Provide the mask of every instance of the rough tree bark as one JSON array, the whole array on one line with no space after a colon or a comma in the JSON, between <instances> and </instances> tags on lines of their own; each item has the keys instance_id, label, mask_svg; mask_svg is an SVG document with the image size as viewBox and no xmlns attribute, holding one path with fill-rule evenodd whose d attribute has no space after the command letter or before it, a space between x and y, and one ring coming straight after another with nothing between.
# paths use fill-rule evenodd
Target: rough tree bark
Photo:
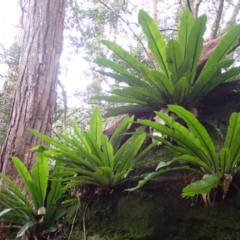
<instances>
[{"instance_id":1,"label":"rough tree bark","mask_svg":"<svg viewBox=\"0 0 240 240\"><path fill-rule=\"evenodd\" d=\"M51 131L53 115L55 104L57 79L59 60L62 49L64 20L65 12L65 0L29 0L27 4L27 17L25 26L21 52L17 85L11 112L9 128L5 142L1 152L0 161L0 171L16 180L16 173L13 167L10 157L13 155L21 158L30 169L34 161L34 154L28 150L41 142L28 132L27 128L33 128L45 134L49 135Z\"/></svg>"}]
</instances>

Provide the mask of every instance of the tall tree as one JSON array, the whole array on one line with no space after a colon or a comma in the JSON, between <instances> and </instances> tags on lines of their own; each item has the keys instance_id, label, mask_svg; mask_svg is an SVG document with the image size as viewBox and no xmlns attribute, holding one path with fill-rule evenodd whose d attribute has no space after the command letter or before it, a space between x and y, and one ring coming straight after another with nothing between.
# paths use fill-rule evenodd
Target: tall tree
<instances>
[{"instance_id":1,"label":"tall tree","mask_svg":"<svg viewBox=\"0 0 240 240\"><path fill-rule=\"evenodd\" d=\"M1 151L0 170L15 180L16 174L12 167L12 162L9 158L13 155L20 157L30 169L33 162L33 153L28 151L30 148L40 143L33 135L28 132L27 128L34 128L45 134L49 135L51 131L52 121L55 104L57 80L59 61L62 49L65 8L65 0L28 0L25 9L27 9L26 22L24 25L24 31L19 67L19 71L15 95L12 107L9 127L6 139Z\"/></svg>"}]
</instances>

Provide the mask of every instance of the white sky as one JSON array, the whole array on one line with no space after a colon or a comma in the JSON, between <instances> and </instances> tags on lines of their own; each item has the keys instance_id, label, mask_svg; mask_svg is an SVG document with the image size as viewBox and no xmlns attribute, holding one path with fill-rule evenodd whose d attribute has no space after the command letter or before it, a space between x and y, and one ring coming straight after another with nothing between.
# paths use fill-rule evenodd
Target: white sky
<instances>
[{"instance_id":1,"label":"white sky","mask_svg":"<svg viewBox=\"0 0 240 240\"><path fill-rule=\"evenodd\" d=\"M3 42L9 45L10 45L14 42L14 38L16 31L16 27L15 29L14 25L17 25L19 19L20 13L19 8L17 2L17 0L7 0L5 1L1 1L0 4L0 42Z\"/></svg>"}]
</instances>

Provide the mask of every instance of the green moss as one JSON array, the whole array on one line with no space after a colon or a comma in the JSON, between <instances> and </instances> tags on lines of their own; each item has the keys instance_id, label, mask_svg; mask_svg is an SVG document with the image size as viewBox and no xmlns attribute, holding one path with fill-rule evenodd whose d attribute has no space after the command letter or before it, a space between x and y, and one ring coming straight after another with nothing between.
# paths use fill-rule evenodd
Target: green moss
<instances>
[{"instance_id":1,"label":"green moss","mask_svg":"<svg viewBox=\"0 0 240 240\"><path fill-rule=\"evenodd\" d=\"M155 168L160 161L164 161L165 162L169 161L176 156L176 154L172 152L160 145L161 146L157 146L153 149L145 156L141 160L139 164L139 167L142 168L142 167L147 169L148 168L153 169L151 168Z\"/></svg>"},{"instance_id":2,"label":"green moss","mask_svg":"<svg viewBox=\"0 0 240 240\"><path fill-rule=\"evenodd\" d=\"M165 239L178 240L182 239L191 240L213 240L240 239L240 215L237 214L240 208L240 196L234 187L231 188L226 199L223 203L218 200L213 207L204 208L203 203L198 201L197 203L190 199L188 200L181 198L181 190L183 186L183 174L175 171L175 175L162 176L156 181L149 183L143 188L135 192L131 193L122 192L124 187L114 190L112 194L105 194L93 200L92 204L89 205L86 216L86 229L88 240L146 240ZM83 224L82 220L85 207L88 201L83 202L75 224L71 240L79 240L83 239ZM74 206L68 213L66 220L69 223L64 225L64 233L68 237L74 213ZM235 178L235 184L240 183L239 179Z\"/></svg>"}]
</instances>

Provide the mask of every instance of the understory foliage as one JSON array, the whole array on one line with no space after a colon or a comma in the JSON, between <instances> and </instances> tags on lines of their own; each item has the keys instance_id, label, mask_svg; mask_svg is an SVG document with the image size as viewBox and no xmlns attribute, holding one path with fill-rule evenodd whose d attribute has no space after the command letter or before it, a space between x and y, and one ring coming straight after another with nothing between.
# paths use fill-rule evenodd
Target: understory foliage
<instances>
[{"instance_id":1,"label":"understory foliage","mask_svg":"<svg viewBox=\"0 0 240 240\"><path fill-rule=\"evenodd\" d=\"M138 186L127 190L132 191L141 187L151 179L166 172L180 169L193 171L200 175L201 179L192 183L183 189L182 195L191 197L201 193L206 205L211 205L215 201L209 197L209 193L221 187L224 199L234 176L240 169L240 113L232 113L223 149L219 153L215 150L213 142L206 130L192 113L186 110L194 107L212 90L220 84L227 81L232 81L240 72L240 68L235 67L229 68L235 60L225 58L228 52L237 45L240 32L240 24L233 28L225 35L205 64L202 70L198 71L199 60L203 47L203 36L206 26L206 15L201 16L194 21L190 12L186 10L181 18L177 38L165 41L156 24L142 9L139 13L139 23L148 40L148 46L155 59L151 62L156 68L148 68L139 62L135 58L113 42L103 41L103 43L127 64L132 71L116 62L100 57L96 60L97 64L109 68L111 71L97 71L105 76L115 79L118 83L125 84L119 89L111 89L111 95L96 97L95 99L118 103L131 104L109 109L106 116L116 116L124 113L149 112L167 107L170 112L175 114L184 121L186 125L180 123L164 113L155 111L156 116L164 122L164 124L157 123L149 120L137 120L142 126L132 133L127 133L133 121L133 117L126 116L117 127L110 138L103 134L103 122L99 109L93 112L90 122L89 130L82 131L74 120L72 130L65 134L59 133L58 139L47 136L30 128L31 133L48 144L48 146L36 146L36 162L33 167L31 174L21 160L16 157L11 158L28 194L23 193L21 189L5 175L0 172L0 177L5 181L6 185L1 185L1 222L21 226L15 239L29 239L47 233L57 231L57 223L67 211L61 207L67 203L73 203L70 196L65 193L71 187L86 185L94 185L98 190L105 189L111 190L118 185L133 178L140 179ZM157 144L157 141L162 142L165 147L180 155L168 162L160 162L155 172L139 176L131 176L130 172L136 167L142 157ZM162 137L152 136L156 140L143 150L144 142L146 138L145 126L150 127L162 134ZM184 162L183 166L172 166L176 162Z\"/></svg>"},{"instance_id":2,"label":"understory foliage","mask_svg":"<svg viewBox=\"0 0 240 240\"><path fill-rule=\"evenodd\" d=\"M32 176L21 160L16 157L12 157L12 160L20 178L23 183L26 190L25 194L18 186L6 176L0 172L0 177L5 181L5 185L1 185L1 190L0 194L1 200L1 209L4 209L0 212L1 222L10 224L14 224L14 226L20 226L21 228L18 232L15 239L27 239L32 238L36 239L38 235L46 234L57 231L57 221L67 212L62 207L64 204L64 200L68 199L70 203L70 195L65 194L69 186L62 186L61 177L59 176L54 179L54 181L50 181L53 175L59 175L63 170L62 168L63 164L57 161L52 170L48 158L41 153L45 150L41 146L36 155L36 162L33 167Z\"/></svg>"},{"instance_id":3,"label":"understory foliage","mask_svg":"<svg viewBox=\"0 0 240 240\"><path fill-rule=\"evenodd\" d=\"M140 181L137 187L128 190L135 190L142 186L151 179L167 171L177 169L175 168L171 169L171 164L175 162L183 162L194 165L196 168L190 168L204 177L201 180L194 182L183 189L182 195L191 197L197 194L203 194L204 200L206 205L212 204L211 203L210 199L205 195L210 193L215 188L221 185L223 193L223 200L225 197L232 180L232 176L240 171L240 141L239 137L240 131L240 113L233 113L231 115L223 149L218 154L216 151L212 140L206 130L192 113L179 106L173 105L168 105L169 110L175 114L185 122L187 126L184 126L169 116L161 112L155 112L157 116L163 120L165 125L150 121L151 120L138 120L139 123L151 127L158 132L162 134L162 137L155 136L154 138L164 144L165 147L181 155L168 162L160 162L157 167L156 172L150 174ZM166 140L165 136L172 140ZM174 140L177 143L173 143Z\"/></svg>"},{"instance_id":4,"label":"understory foliage","mask_svg":"<svg viewBox=\"0 0 240 240\"><path fill-rule=\"evenodd\" d=\"M128 65L131 71L118 63L110 60L104 57L99 57L95 62L99 65L110 69L110 71L98 71L102 74L113 79L119 83L123 83L122 88L110 90L110 96L99 96L94 99L112 102L118 102L127 103L127 105L108 109L106 117L119 115L127 113L132 114L139 112L150 112L164 108L169 104L177 104L189 109L193 108L198 103L212 90L220 84L224 82L233 80L240 72L240 68L235 67L229 68L233 63L234 59L225 59L226 55L232 48L238 44L238 39L240 31L240 25L235 26L225 35L211 55L200 72L198 68L199 61L203 46L203 35L206 29L206 15L202 15L194 21L191 13L187 9L183 14L180 21L177 38L166 41L163 36L154 20L144 11L140 10L138 17L138 22L146 36L148 41L148 47L151 51L155 59L153 62L154 68L147 68L121 47L113 42L105 40L101 42L111 50L124 62Z\"/></svg>"},{"instance_id":5,"label":"understory foliage","mask_svg":"<svg viewBox=\"0 0 240 240\"><path fill-rule=\"evenodd\" d=\"M48 143L50 143L52 147L45 151L45 155L57 161L59 161L65 164L64 171L59 175L63 177L63 181L67 181L69 186L88 184L97 186L101 188L111 188L129 179L129 174L137 164L140 158L152 148L157 143L153 143L139 153L144 142L146 135L142 127L137 131L121 145L124 135L131 124L132 118L128 117L124 118L112 135L110 139L102 133L102 118L99 111L95 110L91 119L89 131L81 131L75 122L73 122L73 131L67 135L59 134L59 140L44 135L34 130L30 130L34 135Z\"/></svg>"}]
</instances>

